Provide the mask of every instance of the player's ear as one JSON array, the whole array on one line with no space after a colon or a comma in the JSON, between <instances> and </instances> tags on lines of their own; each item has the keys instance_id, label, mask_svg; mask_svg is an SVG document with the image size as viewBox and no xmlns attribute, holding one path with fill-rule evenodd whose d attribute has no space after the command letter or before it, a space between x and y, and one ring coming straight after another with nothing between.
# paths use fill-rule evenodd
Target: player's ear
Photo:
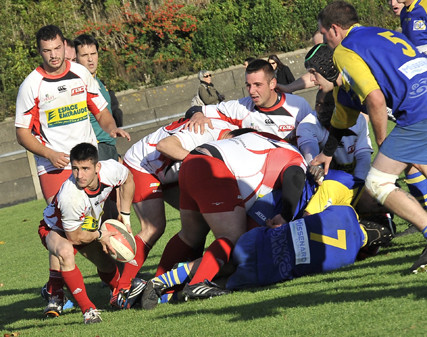
<instances>
[{"instance_id":1,"label":"player's ear","mask_svg":"<svg viewBox=\"0 0 427 337\"><path fill-rule=\"evenodd\" d=\"M100 162L97 162L95 166L96 172L98 174L100 170L101 166Z\"/></svg>"},{"instance_id":2,"label":"player's ear","mask_svg":"<svg viewBox=\"0 0 427 337\"><path fill-rule=\"evenodd\" d=\"M271 90L275 90L275 89L277 85L277 80L274 76L271 80L269 85Z\"/></svg>"}]
</instances>

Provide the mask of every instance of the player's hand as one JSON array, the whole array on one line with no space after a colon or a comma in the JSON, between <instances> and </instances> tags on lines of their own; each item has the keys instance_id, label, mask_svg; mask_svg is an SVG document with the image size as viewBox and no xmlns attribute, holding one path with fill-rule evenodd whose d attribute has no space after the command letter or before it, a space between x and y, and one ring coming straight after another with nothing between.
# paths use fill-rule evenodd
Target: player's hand
<instances>
[{"instance_id":1,"label":"player's hand","mask_svg":"<svg viewBox=\"0 0 427 337\"><path fill-rule=\"evenodd\" d=\"M47 158L52 164L55 168L57 168L61 169L65 167L69 164L70 160L69 159L69 155L63 152L61 152L51 151Z\"/></svg>"},{"instance_id":2,"label":"player's hand","mask_svg":"<svg viewBox=\"0 0 427 337\"><path fill-rule=\"evenodd\" d=\"M129 133L124 130L120 128L115 128L110 132L110 136L113 138L121 137L126 138L129 142L131 139Z\"/></svg>"},{"instance_id":3,"label":"player's hand","mask_svg":"<svg viewBox=\"0 0 427 337\"><path fill-rule=\"evenodd\" d=\"M101 243L103 251L107 254L109 254L110 251L112 254L116 254L115 250L111 244L110 239L110 237L115 235L119 233L106 230L102 230L102 236L100 240L98 241Z\"/></svg>"},{"instance_id":4,"label":"player's hand","mask_svg":"<svg viewBox=\"0 0 427 337\"><path fill-rule=\"evenodd\" d=\"M310 165L309 170L309 171L313 176L314 179L316 183L321 184L323 181L325 174L323 167L320 165L316 166Z\"/></svg>"},{"instance_id":5,"label":"player's hand","mask_svg":"<svg viewBox=\"0 0 427 337\"><path fill-rule=\"evenodd\" d=\"M267 219L266 222L267 227L272 228L276 228L281 226L282 225L287 223L281 215L282 214L278 214L271 219Z\"/></svg>"},{"instance_id":6,"label":"player's hand","mask_svg":"<svg viewBox=\"0 0 427 337\"><path fill-rule=\"evenodd\" d=\"M200 112L196 112L191 118L185 125L184 128L197 134L200 130L200 134L203 134L205 130L205 124L208 124L209 128L212 129L214 128L210 119L205 116Z\"/></svg>"},{"instance_id":7,"label":"player's hand","mask_svg":"<svg viewBox=\"0 0 427 337\"><path fill-rule=\"evenodd\" d=\"M131 225L130 220L130 212L123 212L121 211L118 217L118 220L125 224L129 233L132 233Z\"/></svg>"},{"instance_id":8,"label":"player's hand","mask_svg":"<svg viewBox=\"0 0 427 337\"><path fill-rule=\"evenodd\" d=\"M328 173L330 164L332 160L332 157L327 156L322 152L313 159L310 164L313 166L318 166L323 164L324 174L327 175ZM321 184L321 182L317 182L319 183L320 186Z\"/></svg>"}]
</instances>

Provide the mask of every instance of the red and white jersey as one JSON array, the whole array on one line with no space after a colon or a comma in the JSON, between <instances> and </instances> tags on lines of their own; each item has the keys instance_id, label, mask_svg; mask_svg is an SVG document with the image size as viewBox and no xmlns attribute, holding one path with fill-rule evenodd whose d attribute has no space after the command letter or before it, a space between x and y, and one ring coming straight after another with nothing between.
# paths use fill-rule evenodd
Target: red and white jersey
<instances>
[{"instance_id":1,"label":"red and white jersey","mask_svg":"<svg viewBox=\"0 0 427 337\"><path fill-rule=\"evenodd\" d=\"M360 114L355 125L348 129L347 134L342 138L338 147L333 156L334 162L339 166L336 168L352 173L356 163L356 156L359 156L363 154L370 158L373 151L366 120L361 113ZM310 115L305 118L299 125L297 129L298 148L306 147L314 150L315 152L311 153L312 157L313 158L323 150L329 135L329 131L324 127L320 123L316 116Z\"/></svg>"},{"instance_id":2,"label":"red and white jersey","mask_svg":"<svg viewBox=\"0 0 427 337\"><path fill-rule=\"evenodd\" d=\"M163 184L177 182L178 178L179 169L181 165L181 161L173 161L156 150L156 146L159 141L169 136L174 136L178 138L183 148L189 151L204 143L217 140L221 138L224 132L231 130L237 129L237 126L228 123L220 120L212 120L214 129L206 128L204 134L191 132L183 129L188 120L182 119L159 129L143 138L132 146L126 153L123 159L130 167L136 170L156 176L159 181Z\"/></svg>"},{"instance_id":3,"label":"red and white jersey","mask_svg":"<svg viewBox=\"0 0 427 337\"><path fill-rule=\"evenodd\" d=\"M107 107L107 102L99 92L98 85L88 70L83 66L74 62L66 61L66 69L63 74L52 76L47 74L41 66L37 68L27 76L21 85L17 97L15 127L31 129L32 133L40 143L56 151L69 154L71 149L76 145L82 142L87 142L97 146L96 138L89 119L89 111L95 115L100 111ZM47 158L35 156L39 175L56 169ZM70 163L65 169L71 169Z\"/></svg>"},{"instance_id":4,"label":"red and white jersey","mask_svg":"<svg viewBox=\"0 0 427 337\"><path fill-rule=\"evenodd\" d=\"M279 100L272 108L264 108L256 107L249 96L238 100L225 101L215 105L208 105L203 107L203 112L206 117L220 119L224 120L241 128L253 128L259 131L271 133L290 142L294 142L296 134L295 130L298 125L305 117L313 112L308 102L302 97L290 94L278 94Z\"/></svg>"},{"instance_id":5,"label":"red and white jersey","mask_svg":"<svg viewBox=\"0 0 427 337\"><path fill-rule=\"evenodd\" d=\"M223 161L235 177L238 184L241 195L245 203L246 210L248 210L258 198L272 191L272 190L280 179L280 173L289 166L299 166L306 172L306 164L300 152L292 145L272 135L263 135L252 132L232 138L209 143L206 145L215 147L221 155Z\"/></svg>"},{"instance_id":6,"label":"red and white jersey","mask_svg":"<svg viewBox=\"0 0 427 337\"><path fill-rule=\"evenodd\" d=\"M100 161L101 167L98 175L99 181L99 185L96 191L78 188L72 174L63 184L51 204L46 207L43 214L45 223L51 228L66 231L74 231L80 226L86 230L94 231L98 228L103 212L104 203L114 188L122 185L126 180L128 176L129 170L123 165L111 159L106 161Z\"/></svg>"}]
</instances>

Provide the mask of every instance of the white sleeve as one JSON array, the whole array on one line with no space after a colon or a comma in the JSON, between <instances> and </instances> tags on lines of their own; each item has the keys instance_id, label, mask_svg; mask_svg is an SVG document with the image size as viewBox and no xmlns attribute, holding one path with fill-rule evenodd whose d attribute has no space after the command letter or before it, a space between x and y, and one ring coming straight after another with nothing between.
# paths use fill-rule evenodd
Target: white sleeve
<instances>
[{"instance_id":1,"label":"white sleeve","mask_svg":"<svg viewBox=\"0 0 427 337\"><path fill-rule=\"evenodd\" d=\"M303 155L308 164L312 159L320 153L319 144L321 140L318 139L318 131L317 118L313 115L310 114L299 124L296 130L298 148Z\"/></svg>"}]
</instances>

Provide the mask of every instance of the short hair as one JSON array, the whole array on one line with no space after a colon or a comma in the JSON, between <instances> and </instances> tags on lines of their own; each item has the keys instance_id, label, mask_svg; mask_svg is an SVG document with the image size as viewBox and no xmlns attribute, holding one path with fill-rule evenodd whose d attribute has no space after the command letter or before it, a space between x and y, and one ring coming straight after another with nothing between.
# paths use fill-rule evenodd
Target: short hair
<instances>
[{"instance_id":1,"label":"short hair","mask_svg":"<svg viewBox=\"0 0 427 337\"><path fill-rule=\"evenodd\" d=\"M74 48L74 41L68 38L64 38L64 40L66 43L68 47L70 47Z\"/></svg>"},{"instance_id":2,"label":"short hair","mask_svg":"<svg viewBox=\"0 0 427 337\"><path fill-rule=\"evenodd\" d=\"M76 50L76 52L78 51L77 47L81 45L86 45L90 46L91 45L95 45L96 47L96 49L98 52L99 44L95 37L91 35L87 34L82 34L80 35L74 39L74 46Z\"/></svg>"},{"instance_id":3,"label":"short hair","mask_svg":"<svg viewBox=\"0 0 427 337\"><path fill-rule=\"evenodd\" d=\"M257 58L251 57L246 57L244 61L248 63L248 64L255 60Z\"/></svg>"},{"instance_id":4,"label":"short hair","mask_svg":"<svg viewBox=\"0 0 427 337\"><path fill-rule=\"evenodd\" d=\"M54 40L58 35L63 42L64 40L64 36L60 28L54 25L48 25L39 29L39 30L36 34L37 48L40 49L41 40L45 41Z\"/></svg>"},{"instance_id":5,"label":"short hair","mask_svg":"<svg viewBox=\"0 0 427 337\"><path fill-rule=\"evenodd\" d=\"M331 82L335 81L339 74L338 70L335 66L333 60L333 51L325 44L321 43L314 46L310 50L306 55L304 64L306 69L313 68L327 80Z\"/></svg>"},{"instance_id":6,"label":"short hair","mask_svg":"<svg viewBox=\"0 0 427 337\"><path fill-rule=\"evenodd\" d=\"M256 72L262 70L267 76L271 78L271 79L275 77L275 73L273 68L269 62L265 60L261 59L256 59L250 63L247 67L245 72L248 74Z\"/></svg>"},{"instance_id":7,"label":"short hair","mask_svg":"<svg viewBox=\"0 0 427 337\"><path fill-rule=\"evenodd\" d=\"M344 1L336 1L331 3L322 9L318 15L318 20L323 27L327 29L331 28L332 24L335 24L339 26L344 29L348 29L354 24L359 22L358 14L354 7L350 4Z\"/></svg>"},{"instance_id":8,"label":"short hair","mask_svg":"<svg viewBox=\"0 0 427 337\"><path fill-rule=\"evenodd\" d=\"M70 152L70 162L77 161L82 161L91 160L94 165L98 162L98 151L96 147L92 144L88 143L80 143L73 147Z\"/></svg>"},{"instance_id":9,"label":"short hair","mask_svg":"<svg viewBox=\"0 0 427 337\"><path fill-rule=\"evenodd\" d=\"M204 70L200 70L198 74L198 78L201 82L202 81L204 80L204 76L207 74L210 74L211 72L207 70L203 69Z\"/></svg>"}]
</instances>

